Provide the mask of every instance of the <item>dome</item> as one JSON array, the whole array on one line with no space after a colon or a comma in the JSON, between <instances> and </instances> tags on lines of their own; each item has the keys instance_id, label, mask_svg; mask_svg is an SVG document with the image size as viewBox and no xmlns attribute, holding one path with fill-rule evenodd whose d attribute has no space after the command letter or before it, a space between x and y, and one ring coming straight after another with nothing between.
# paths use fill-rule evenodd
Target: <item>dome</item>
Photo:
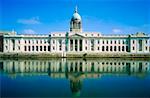
<instances>
[{"instance_id":1,"label":"dome","mask_svg":"<svg viewBox=\"0 0 150 98\"><path fill-rule=\"evenodd\" d=\"M75 12L72 17L72 20L76 20L81 21L81 17L78 13L77 11L77 7L76 6Z\"/></svg>"},{"instance_id":2,"label":"dome","mask_svg":"<svg viewBox=\"0 0 150 98\"><path fill-rule=\"evenodd\" d=\"M73 20L80 20L81 22L81 16L76 12L75 12L72 17Z\"/></svg>"}]
</instances>

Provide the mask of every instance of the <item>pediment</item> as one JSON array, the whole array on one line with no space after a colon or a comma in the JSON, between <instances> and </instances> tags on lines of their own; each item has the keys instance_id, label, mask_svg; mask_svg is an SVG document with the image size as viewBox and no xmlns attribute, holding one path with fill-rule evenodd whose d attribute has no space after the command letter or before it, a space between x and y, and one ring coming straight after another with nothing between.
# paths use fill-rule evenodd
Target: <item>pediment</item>
<instances>
[{"instance_id":1,"label":"pediment","mask_svg":"<svg viewBox=\"0 0 150 98\"><path fill-rule=\"evenodd\" d=\"M68 37L77 38L83 38L85 36L78 34L74 34Z\"/></svg>"}]
</instances>

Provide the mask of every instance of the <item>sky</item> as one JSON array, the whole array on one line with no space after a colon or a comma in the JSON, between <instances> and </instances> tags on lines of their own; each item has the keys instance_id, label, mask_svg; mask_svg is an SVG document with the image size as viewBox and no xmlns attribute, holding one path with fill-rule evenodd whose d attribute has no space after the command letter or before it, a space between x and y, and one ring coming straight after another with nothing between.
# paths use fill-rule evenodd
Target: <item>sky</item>
<instances>
[{"instance_id":1,"label":"sky","mask_svg":"<svg viewBox=\"0 0 150 98\"><path fill-rule=\"evenodd\" d=\"M75 9L75 6L78 6L78 11L82 18L82 23L83 31L86 32L99 32L103 34L133 34L137 32L143 32L147 34L150 34L150 0L0 0L0 31L9 31L13 30L17 31L18 34L48 34L52 32L65 32L69 31L69 25L70 21Z\"/></svg>"}]
</instances>

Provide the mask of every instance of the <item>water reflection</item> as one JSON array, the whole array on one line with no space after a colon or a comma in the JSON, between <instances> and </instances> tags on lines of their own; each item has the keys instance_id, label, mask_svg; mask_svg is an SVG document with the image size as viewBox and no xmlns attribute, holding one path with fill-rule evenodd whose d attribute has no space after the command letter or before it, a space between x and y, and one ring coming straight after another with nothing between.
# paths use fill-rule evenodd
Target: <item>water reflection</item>
<instances>
[{"instance_id":1,"label":"water reflection","mask_svg":"<svg viewBox=\"0 0 150 98\"><path fill-rule=\"evenodd\" d=\"M82 87L83 83L82 81L86 78L98 78L102 77L106 75L124 76L131 75L129 76L145 77L150 71L150 64L149 60L137 60L139 61L131 60L112 59L108 59L90 60L85 60L79 59L75 60L71 59L60 59L56 60L51 59L53 60L4 60L0 61L0 68L2 72L7 74L9 76L14 78L18 75L23 76L44 75L48 75L52 78L67 78L70 82L70 88L74 96L80 96L80 91Z\"/></svg>"}]
</instances>

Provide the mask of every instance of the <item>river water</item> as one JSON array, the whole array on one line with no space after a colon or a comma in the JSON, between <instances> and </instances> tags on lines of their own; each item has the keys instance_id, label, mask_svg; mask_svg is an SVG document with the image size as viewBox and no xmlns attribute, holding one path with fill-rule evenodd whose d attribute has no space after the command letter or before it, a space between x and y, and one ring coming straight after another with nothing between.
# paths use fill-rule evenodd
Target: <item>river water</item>
<instances>
[{"instance_id":1,"label":"river water","mask_svg":"<svg viewBox=\"0 0 150 98\"><path fill-rule=\"evenodd\" d=\"M0 93L1 97L58 97L76 97L74 96L83 97L150 97L150 60L136 59L122 59L118 58L110 59L109 58L105 59L67 59L41 59L25 60L21 59L11 60L0 60Z\"/></svg>"}]
</instances>

